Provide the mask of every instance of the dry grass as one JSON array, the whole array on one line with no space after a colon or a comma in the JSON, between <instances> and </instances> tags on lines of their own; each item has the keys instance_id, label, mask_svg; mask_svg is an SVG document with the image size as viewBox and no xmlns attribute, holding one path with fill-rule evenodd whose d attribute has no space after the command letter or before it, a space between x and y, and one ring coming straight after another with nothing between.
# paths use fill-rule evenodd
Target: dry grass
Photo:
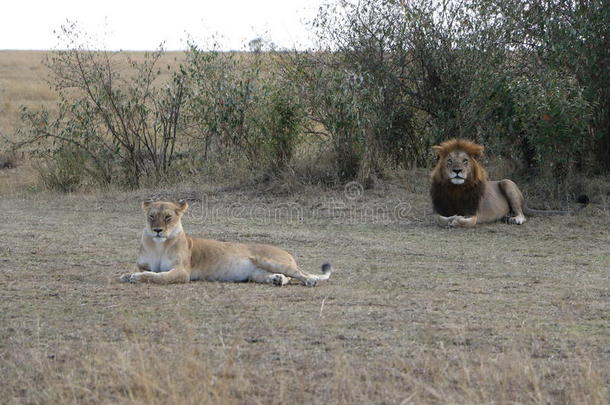
<instances>
[{"instance_id":1,"label":"dry grass","mask_svg":"<svg viewBox=\"0 0 610 405\"><path fill-rule=\"evenodd\" d=\"M46 52L24 51L0 51L0 135L7 137L12 136L19 123L20 109L22 105L30 107L37 107L41 106L52 107L56 96L46 83L48 73L42 63Z\"/></svg>"},{"instance_id":2,"label":"dry grass","mask_svg":"<svg viewBox=\"0 0 610 405\"><path fill-rule=\"evenodd\" d=\"M45 51L0 51L0 135L12 137L19 125L20 111L21 105L34 109L44 107L52 111L56 108L55 103L57 99L57 95L49 84L49 71L43 63L46 57L52 53ZM167 77L171 72L184 58L184 52L167 52L161 58L158 65L161 72L160 80ZM124 70L128 72L127 57L137 61L143 60L144 52L124 52L113 58L116 63L124 66Z\"/></svg>"},{"instance_id":3,"label":"dry grass","mask_svg":"<svg viewBox=\"0 0 610 405\"><path fill-rule=\"evenodd\" d=\"M609 268L610 217L607 182L590 183L596 197L592 205L576 217L532 218L522 227L495 224L471 230L443 230L432 225L424 172L408 172L359 196L297 184L280 195L273 189L229 187L223 190L186 184L172 190L130 193L104 192L63 196L38 192L35 172L25 163L0 171L1 240L0 244L0 401L7 404L88 403L405 403L541 403L610 403L610 295ZM190 199L192 208L184 223L187 232L212 238L277 244L294 253L304 269L313 270L329 258L337 269L329 282L312 289L293 284L282 288L251 284L196 283L172 286L125 285L114 282L117 276L132 269L142 222L139 200L152 196ZM10 136L18 125L19 104L52 106L54 95L46 89L43 53L2 51L0 55L0 134Z\"/></svg>"},{"instance_id":4,"label":"dry grass","mask_svg":"<svg viewBox=\"0 0 610 405\"><path fill-rule=\"evenodd\" d=\"M540 403L608 403L610 378L609 325L610 216L606 207L594 205L577 217L531 218L523 227L493 224L473 230L444 230L433 226L424 185L413 182L410 193L392 184L350 200L338 192L310 189L288 196L274 196L271 191L232 190L226 191L184 186L167 192L60 196L36 194L9 195L1 200L3 244L0 248L0 378L0 397L7 403ZM196 283L171 286L125 285L113 282L116 276L132 269L142 221L138 200L151 196L190 198L192 208L184 224L189 233L220 239L279 244L295 254L304 269L314 270L324 259L331 259L337 270L329 282L313 289L294 284L281 288L254 284Z\"/></svg>"},{"instance_id":5,"label":"dry grass","mask_svg":"<svg viewBox=\"0 0 610 405\"><path fill-rule=\"evenodd\" d=\"M8 150L12 146L4 140L15 141L19 140L17 132L21 127L20 115L22 106L35 110L44 108L51 112L56 112L58 96L49 84L50 72L44 63L47 57L52 56L53 52L43 51L12 51L0 50L0 195L35 189L40 187L41 180L33 167L25 151L15 152ZM161 73L157 79L161 82L166 79L185 58L184 52L167 52L161 56L157 65ZM141 63L146 55L142 52L123 52L111 55L112 61L117 67L117 71L128 75L130 70L128 58Z\"/></svg>"}]
</instances>

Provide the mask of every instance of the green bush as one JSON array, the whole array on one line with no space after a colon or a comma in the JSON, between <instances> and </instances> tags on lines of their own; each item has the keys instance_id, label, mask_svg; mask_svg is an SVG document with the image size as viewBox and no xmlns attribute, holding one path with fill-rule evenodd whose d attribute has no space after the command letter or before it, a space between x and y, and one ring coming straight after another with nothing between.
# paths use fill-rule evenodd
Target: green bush
<instances>
[{"instance_id":1,"label":"green bush","mask_svg":"<svg viewBox=\"0 0 610 405\"><path fill-rule=\"evenodd\" d=\"M54 150L54 153L47 159L36 164L35 167L39 175L43 185L50 190L66 193L74 192L81 188L84 178L84 173L82 169L86 164L86 158L80 149L67 144Z\"/></svg>"},{"instance_id":2,"label":"green bush","mask_svg":"<svg viewBox=\"0 0 610 405\"><path fill-rule=\"evenodd\" d=\"M577 163L583 161L585 151L592 151L592 146L587 139L589 135L589 123L592 113L592 107L583 95L583 90L574 79L563 73L544 71L537 76L516 78L509 85L514 102L514 117L516 121L516 127L531 147L531 164L536 168L556 168L558 174Z\"/></svg>"},{"instance_id":3,"label":"green bush","mask_svg":"<svg viewBox=\"0 0 610 405\"><path fill-rule=\"evenodd\" d=\"M291 79L302 84L301 95L307 106L311 122L320 126L323 134L327 136L335 156L335 174L340 181L350 180L358 177L361 172L367 144L367 134L369 127L369 111L370 103L366 100L368 96L358 77L333 69L328 59L332 60L335 56L321 54L319 55L296 55L292 69L289 73Z\"/></svg>"},{"instance_id":4,"label":"green bush","mask_svg":"<svg viewBox=\"0 0 610 405\"><path fill-rule=\"evenodd\" d=\"M337 156L352 167L362 166L366 155L372 168L410 162L424 166L428 161L429 145L451 137L463 137L485 143L491 152L519 159L528 168L551 170L560 178L568 166L590 171L610 168L610 105L608 60L610 49L604 41L610 21L610 9L599 2L570 2L473 0L461 2L367 0L363 1L337 1L323 8L313 25L321 45L317 51L305 55L310 70L321 69L328 78L347 74L361 78L361 83L348 89L366 96L353 98L349 102L357 120L353 121L349 112L338 109L339 114L329 115L334 103L319 103L317 94L330 90L327 100L343 100L345 89L322 81L318 86L313 73L300 79L307 83L313 118L319 120L336 140L346 139L352 149ZM337 133L337 128L348 128L351 138ZM356 169L348 173L354 177Z\"/></svg>"},{"instance_id":5,"label":"green bush","mask_svg":"<svg viewBox=\"0 0 610 405\"><path fill-rule=\"evenodd\" d=\"M138 187L145 178L157 183L170 173L174 159L182 122L181 115L187 89L184 76L181 72L174 74L168 82L160 84L154 82L160 74L157 64L164 50L147 53L143 62L128 61L133 73L127 74L115 65L110 52L90 50L83 34L73 25L62 29L60 36L72 47L68 50L55 51L46 63L52 74L51 81L59 96L59 113L52 115L44 109L35 111L24 108L22 112L24 144L35 145L37 156L54 162L61 171L68 167L80 172L83 181L101 184L113 183L132 188ZM70 163L65 167L59 162L63 159L70 159ZM71 159L76 153L80 159Z\"/></svg>"},{"instance_id":6,"label":"green bush","mask_svg":"<svg viewBox=\"0 0 610 405\"><path fill-rule=\"evenodd\" d=\"M475 37L471 13L456 4L442 4L433 1L401 2L386 0L367 0L363 1L341 1L322 8L313 25L320 43L319 50L296 57L299 74L295 79L304 84L312 119L323 125L335 147L339 179L344 180L382 174L387 167L426 166L430 160L430 146L449 137L480 137L477 133L485 130L480 124L481 111L475 104L485 97L473 93L478 73L491 68L483 60L489 53L486 48L465 45Z\"/></svg>"},{"instance_id":7,"label":"green bush","mask_svg":"<svg viewBox=\"0 0 610 405\"><path fill-rule=\"evenodd\" d=\"M263 101L261 113L260 129L263 133L265 151L263 155L268 161L264 165L273 172L278 172L286 169L292 160L300 140L305 115L299 100L293 95L291 86L287 83L278 85L274 83L274 88L269 89Z\"/></svg>"},{"instance_id":8,"label":"green bush","mask_svg":"<svg viewBox=\"0 0 610 405\"><path fill-rule=\"evenodd\" d=\"M164 83L158 83L160 51L148 54L144 62L130 64L131 75L116 68L109 53L90 50L80 42L84 35L71 26L62 31L70 50L56 52L48 61L60 99L58 115L43 111L23 110L26 140L48 164L46 168L66 190L88 183L138 186L145 181L156 184L171 174L180 157L190 158L191 167L245 167L249 172L275 174L297 167L302 142L314 143L332 164L334 181L360 180L365 184L388 168L430 165L430 146L451 137L462 137L485 143L490 154L508 156L531 173L549 172L560 179L572 169L588 172L610 171L610 70L607 28L610 24L610 8L601 0L586 2L559 1L473 0L458 2L378 0L337 0L321 8L311 26L320 46L308 52L277 52L259 37L249 43L250 53L204 51L191 44L184 65ZM80 172L78 177L67 176L67 167Z\"/></svg>"},{"instance_id":9,"label":"green bush","mask_svg":"<svg viewBox=\"0 0 610 405\"><path fill-rule=\"evenodd\" d=\"M582 102L587 113L579 117L573 116L578 122L575 137L580 136L582 127L587 127L588 133L587 142L574 142L576 147L581 147L580 154L589 155L591 161L595 160L595 166L589 169L610 171L610 62L610 48L608 40L608 28L610 24L610 9L606 0L576 1L556 1L536 0L532 1L512 0L480 0L475 3L480 7L478 13L481 17L502 22L494 29L506 39L506 44L513 52L513 66L519 69L518 77L525 73L542 79L560 72L558 79L552 82L558 87L555 91L545 84L549 90L545 93L554 99L554 93L566 93L573 101L567 110L578 109L577 103ZM560 76L565 76L571 90L565 90ZM545 131L547 127L543 126L539 130ZM570 100L562 104L570 104Z\"/></svg>"},{"instance_id":10,"label":"green bush","mask_svg":"<svg viewBox=\"0 0 610 405\"><path fill-rule=\"evenodd\" d=\"M188 115L194 129L189 135L198 141L198 146L202 151L202 160L217 159L228 161L244 159L250 169L261 169L268 173L286 168L290 162L298 142L304 115L303 109L299 101L294 95L292 84L283 80L269 64L273 59L269 53L262 54L259 50L249 54L226 53L203 51L193 45L189 48L187 63L188 74L192 88L192 94L188 103Z\"/></svg>"}]
</instances>

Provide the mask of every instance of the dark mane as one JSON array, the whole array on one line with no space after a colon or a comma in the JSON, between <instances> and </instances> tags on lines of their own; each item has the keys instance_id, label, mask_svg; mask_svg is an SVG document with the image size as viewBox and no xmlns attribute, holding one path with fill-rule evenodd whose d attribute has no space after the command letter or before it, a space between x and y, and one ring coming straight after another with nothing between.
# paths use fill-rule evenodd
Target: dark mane
<instances>
[{"instance_id":1,"label":"dark mane","mask_svg":"<svg viewBox=\"0 0 610 405\"><path fill-rule=\"evenodd\" d=\"M479 181L457 186L452 184L448 181L440 182L433 180L430 192L434 209L436 213L446 217L455 215L468 216L475 215L485 191L485 182Z\"/></svg>"},{"instance_id":2,"label":"dark mane","mask_svg":"<svg viewBox=\"0 0 610 405\"><path fill-rule=\"evenodd\" d=\"M487 171L479 164L478 160L482 157L484 148L483 146L464 139L452 139L433 147L434 151L438 154L439 158L437 164L431 174L431 179L432 183L430 193L435 212L443 216L448 217L455 215L468 216L476 215L480 202L484 195L487 179ZM447 155L454 150L461 150L467 153L472 159L471 168L471 174L463 185L453 185L446 177L443 170L446 160Z\"/></svg>"}]
</instances>

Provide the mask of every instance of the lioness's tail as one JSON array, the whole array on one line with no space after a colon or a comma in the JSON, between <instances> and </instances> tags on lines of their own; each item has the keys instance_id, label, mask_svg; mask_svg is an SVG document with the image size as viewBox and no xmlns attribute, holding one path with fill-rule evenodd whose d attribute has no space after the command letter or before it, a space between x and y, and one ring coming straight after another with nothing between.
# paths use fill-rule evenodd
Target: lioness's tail
<instances>
[{"instance_id":1,"label":"lioness's tail","mask_svg":"<svg viewBox=\"0 0 610 405\"><path fill-rule=\"evenodd\" d=\"M312 274L301 270L296 267L283 264L267 259L260 257L250 258L256 266L267 271L274 273L280 273L297 279L309 286L314 286L320 281L328 280L330 277L333 269L330 263L324 263L321 267L322 274Z\"/></svg>"},{"instance_id":2,"label":"lioness's tail","mask_svg":"<svg viewBox=\"0 0 610 405\"><path fill-rule=\"evenodd\" d=\"M323 264L322 263L321 270L323 274L321 275L317 275L318 280L328 280L333 270L332 265L327 262Z\"/></svg>"},{"instance_id":3,"label":"lioness's tail","mask_svg":"<svg viewBox=\"0 0 610 405\"><path fill-rule=\"evenodd\" d=\"M573 210L539 210L530 208L526 205L524 205L524 213L528 215L572 215L577 213L587 206L589 203L589 199L587 195L582 195L578 197L577 202L581 205Z\"/></svg>"},{"instance_id":4,"label":"lioness's tail","mask_svg":"<svg viewBox=\"0 0 610 405\"><path fill-rule=\"evenodd\" d=\"M322 274L314 274L303 272L307 274L308 278L305 282L306 285L316 285L320 281L324 281L329 279L333 270L332 265L327 262L322 264L321 268Z\"/></svg>"}]
</instances>

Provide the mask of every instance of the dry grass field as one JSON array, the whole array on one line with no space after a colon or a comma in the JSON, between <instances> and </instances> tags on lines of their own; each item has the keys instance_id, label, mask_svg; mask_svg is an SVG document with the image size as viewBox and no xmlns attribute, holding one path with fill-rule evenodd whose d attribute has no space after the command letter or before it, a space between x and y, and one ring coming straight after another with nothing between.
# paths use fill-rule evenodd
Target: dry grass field
<instances>
[{"instance_id":1,"label":"dry grass field","mask_svg":"<svg viewBox=\"0 0 610 405\"><path fill-rule=\"evenodd\" d=\"M577 216L530 218L522 227L497 223L470 230L437 228L431 219L425 171L382 183L374 189L327 190L305 185L298 193L277 193L263 186L226 188L192 183L162 190L114 191L61 195L39 191L34 175L25 164L0 172L0 403L12 404L92 403L175 404L224 403L265 404L303 403L454 404L610 404L610 212L605 193ZM139 202L150 197L169 199L187 198L192 206L183 223L189 234L224 240L277 244L294 254L304 270L317 271L322 261L330 260L336 269L329 281L311 289L294 283L282 288L248 283L194 283L170 286L117 284L117 276L133 270L143 219ZM29 93L33 103L52 103L53 95L40 89L45 70L36 64L42 54L0 52L0 132L9 133L19 124L15 114Z\"/></svg>"},{"instance_id":2,"label":"dry grass field","mask_svg":"<svg viewBox=\"0 0 610 405\"><path fill-rule=\"evenodd\" d=\"M609 403L610 353L609 213L596 205L576 217L532 218L524 226L490 225L473 230L445 230L433 226L424 190L409 192L390 185L351 200L341 193L307 190L296 196L275 196L263 191L226 191L185 186L165 192L116 193L109 195L14 195L1 198L2 244L0 248L0 345L1 375L0 397L6 403L580 403ZM280 288L263 285L194 282L183 286L126 285L115 282L118 275L132 270L143 220L138 201L153 196L169 198L189 197L192 208L184 223L188 233L219 239L277 244L294 253L303 268L316 272L323 260L331 260L337 269L329 282L312 289L296 284Z\"/></svg>"},{"instance_id":3,"label":"dry grass field","mask_svg":"<svg viewBox=\"0 0 610 405\"><path fill-rule=\"evenodd\" d=\"M43 106L51 108L56 99L56 95L47 84L48 72L42 63L47 53L35 51L0 51L0 136L8 137L13 134L19 124L20 106L34 107Z\"/></svg>"},{"instance_id":4,"label":"dry grass field","mask_svg":"<svg viewBox=\"0 0 610 405\"><path fill-rule=\"evenodd\" d=\"M20 107L25 106L31 108L43 106L53 110L57 96L48 83L49 73L43 62L50 53L45 51L0 51L0 135L9 136L16 130L19 125ZM159 66L175 66L184 59L184 54L180 52L166 52L159 61ZM138 60L143 60L143 52L126 52L117 55L115 59L117 63L126 63L126 56ZM171 71L163 69L161 79Z\"/></svg>"}]
</instances>

